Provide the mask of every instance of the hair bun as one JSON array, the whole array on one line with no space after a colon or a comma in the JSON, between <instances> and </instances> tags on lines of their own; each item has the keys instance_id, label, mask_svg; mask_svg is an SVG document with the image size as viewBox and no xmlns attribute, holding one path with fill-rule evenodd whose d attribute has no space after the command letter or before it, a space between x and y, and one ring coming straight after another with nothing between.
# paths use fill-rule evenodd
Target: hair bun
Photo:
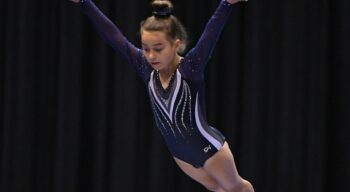
<instances>
[{"instance_id":1,"label":"hair bun","mask_svg":"<svg viewBox=\"0 0 350 192\"><path fill-rule=\"evenodd\" d=\"M173 6L171 2L167 0L156 0L152 2L153 11L153 15L158 18L167 18L171 16L173 8Z\"/></svg>"}]
</instances>

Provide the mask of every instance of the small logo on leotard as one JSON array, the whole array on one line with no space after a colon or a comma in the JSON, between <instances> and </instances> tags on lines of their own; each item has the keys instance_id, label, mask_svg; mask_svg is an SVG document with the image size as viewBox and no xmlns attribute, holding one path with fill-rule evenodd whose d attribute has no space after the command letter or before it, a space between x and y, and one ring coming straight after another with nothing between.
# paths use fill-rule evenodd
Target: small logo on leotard
<instances>
[{"instance_id":1,"label":"small logo on leotard","mask_svg":"<svg viewBox=\"0 0 350 192\"><path fill-rule=\"evenodd\" d=\"M209 146L204 148L204 152L206 153L211 149L211 145L209 145Z\"/></svg>"}]
</instances>

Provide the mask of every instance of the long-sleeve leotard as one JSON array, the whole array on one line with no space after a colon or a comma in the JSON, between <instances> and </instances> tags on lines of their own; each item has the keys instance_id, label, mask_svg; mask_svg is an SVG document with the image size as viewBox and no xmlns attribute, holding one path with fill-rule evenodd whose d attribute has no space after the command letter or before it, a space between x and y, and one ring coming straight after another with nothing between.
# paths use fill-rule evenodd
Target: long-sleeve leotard
<instances>
[{"instance_id":1,"label":"long-sleeve leotard","mask_svg":"<svg viewBox=\"0 0 350 192\"><path fill-rule=\"evenodd\" d=\"M223 145L225 141L224 136L216 129L210 126L207 121L206 116L205 104L204 100L205 96L204 70L207 63L211 56L214 47L230 14L232 5L223 0L218 7L208 22L203 33L197 43L182 59L167 89L162 88L157 71L153 70L143 55L143 51L131 44L114 24L99 10L91 0L86 0L82 5L84 12L88 16L99 33L111 47L124 57L127 63L134 67L147 85L152 108L157 126L164 137L168 147L173 156L191 164L196 167L203 166L204 162L220 149Z\"/></svg>"}]
</instances>

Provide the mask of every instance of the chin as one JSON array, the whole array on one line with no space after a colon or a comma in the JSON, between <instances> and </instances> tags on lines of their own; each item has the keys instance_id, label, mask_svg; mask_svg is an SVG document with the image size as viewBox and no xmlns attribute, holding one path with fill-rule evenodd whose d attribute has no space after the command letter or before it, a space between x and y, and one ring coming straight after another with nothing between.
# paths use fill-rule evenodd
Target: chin
<instances>
[{"instance_id":1,"label":"chin","mask_svg":"<svg viewBox=\"0 0 350 192\"><path fill-rule=\"evenodd\" d=\"M159 71L163 69L163 67L161 66L157 66L151 65L151 66L154 70L158 70Z\"/></svg>"}]
</instances>

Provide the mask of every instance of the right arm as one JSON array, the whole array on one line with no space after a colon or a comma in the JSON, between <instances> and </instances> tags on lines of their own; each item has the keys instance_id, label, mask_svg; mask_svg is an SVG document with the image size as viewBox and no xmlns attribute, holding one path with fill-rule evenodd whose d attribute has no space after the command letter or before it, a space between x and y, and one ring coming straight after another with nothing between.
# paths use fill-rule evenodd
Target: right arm
<instances>
[{"instance_id":1,"label":"right arm","mask_svg":"<svg viewBox=\"0 0 350 192\"><path fill-rule=\"evenodd\" d=\"M83 10L94 26L103 39L116 51L121 54L124 59L136 69L144 81L148 81L147 80L152 69L148 64L146 60L143 56L142 50L138 49L134 45L130 43L117 27L114 23L103 14L91 0L70 0L76 3L80 3Z\"/></svg>"}]
</instances>

